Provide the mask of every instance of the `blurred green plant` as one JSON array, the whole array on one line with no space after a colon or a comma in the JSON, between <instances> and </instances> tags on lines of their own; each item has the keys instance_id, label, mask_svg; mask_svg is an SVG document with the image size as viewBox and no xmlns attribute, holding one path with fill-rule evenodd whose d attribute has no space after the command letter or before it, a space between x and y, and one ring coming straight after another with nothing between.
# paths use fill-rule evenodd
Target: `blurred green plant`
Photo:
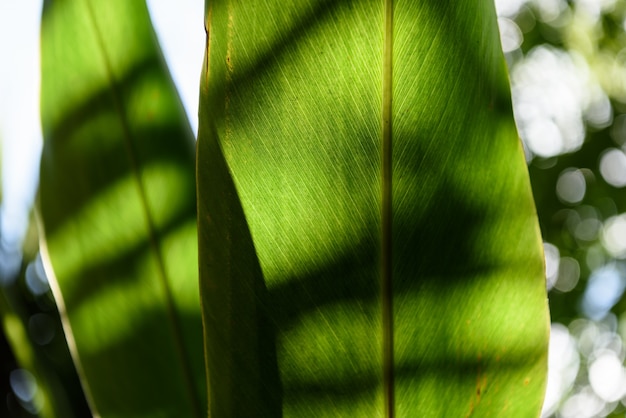
<instances>
[{"instance_id":1,"label":"blurred green plant","mask_svg":"<svg viewBox=\"0 0 626 418\"><path fill-rule=\"evenodd\" d=\"M193 139L161 56L144 2L58 0L45 3L42 24L42 125L44 133L39 202L42 259L51 284L69 346L93 414L104 417L211 416L215 417L286 416L538 416L543 399L547 356L548 321L539 234L522 150L514 127L507 79L493 5L489 0L460 4L447 1L290 1L206 2L207 51L201 78L200 126L197 161L197 224ZM45 389L41 415L68 416L59 405L44 403L55 396ZM15 347L28 342L15 331L6 333ZM25 363L43 388L35 367Z\"/></svg>"}]
</instances>

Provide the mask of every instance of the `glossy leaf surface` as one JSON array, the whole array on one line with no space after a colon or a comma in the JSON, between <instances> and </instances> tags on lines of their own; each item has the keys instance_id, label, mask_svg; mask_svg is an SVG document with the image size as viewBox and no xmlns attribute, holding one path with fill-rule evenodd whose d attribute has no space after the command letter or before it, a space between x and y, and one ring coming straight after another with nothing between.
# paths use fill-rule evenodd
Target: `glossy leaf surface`
<instances>
[{"instance_id":1,"label":"glossy leaf surface","mask_svg":"<svg viewBox=\"0 0 626 418\"><path fill-rule=\"evenodd\" d=\"M50 265L48 272L56 276L52 287L64 320L65 330L95 415L106 417L205 417L206 401L201 321L197 279L197 244L195 219L194 140L157 45L144 1L112 1L60 0L45 3L42 25L42 122L45 140L41 166L40 207Z\"/></svg>"},{"instance_id":2,"label":"glossy leaf surface","mask_svg":"<svg viewBox=\"0 0 626 418\"><path fill-rule=\"evenodd\" d=\"M545 385L548 318L539 233L522 151L513 122L506 74L492 1L325 0L206 1L207 52L201 91L198 178L200 269L212 417L455 417L538 417Z\"/></svg>"}]
</instances>

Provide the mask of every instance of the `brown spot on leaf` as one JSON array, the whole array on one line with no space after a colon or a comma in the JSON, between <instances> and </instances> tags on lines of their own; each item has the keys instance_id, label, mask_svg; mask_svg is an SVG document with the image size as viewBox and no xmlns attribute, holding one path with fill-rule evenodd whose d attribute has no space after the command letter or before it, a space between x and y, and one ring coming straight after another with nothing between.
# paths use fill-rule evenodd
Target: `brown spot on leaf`
<instances>
[{"instance_id":1,"label":"brown spot on leaf","mask_svg":"<svg viewBox=\"0 0 626 418\"><path fill-rule=\"evenodd\" d=\"M467 418L473 415L477 406L480 404L482 397L485 393L487 388L487 377L482 368L481 361L482 357L481 353L478 353L477 360L477 368L476 385L476 389L474 398L470 401L470 405L469 410L465 417Z\"/></svg>"}]
</instances>

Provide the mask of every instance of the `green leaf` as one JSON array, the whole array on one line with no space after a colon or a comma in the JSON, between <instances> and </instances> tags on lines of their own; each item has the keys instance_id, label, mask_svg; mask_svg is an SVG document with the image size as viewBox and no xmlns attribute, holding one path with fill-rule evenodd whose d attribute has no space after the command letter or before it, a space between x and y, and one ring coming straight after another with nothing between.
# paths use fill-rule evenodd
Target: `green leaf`
<instances>
[{"instance_id":1,"label":"green leaf","mask_svg":"<svg viewBox=\"0 0 626 418\"><path fill-rule=\"evenodd\" d=\"M492 1L325 0L206 1L207 54L202 81L198 154L198 214L201 286L212 417L420 417L539 416L545 386L548 318L540 236L523 155L513 121L506 73Z\"/></svg>"},{"instance_id":2,"label":"green leaf","mask_svg":"<svg viewBox=\"0 0 626 418\"><path fill-rule=\"evenodd\" d=\"M144 1L112 0L108 1L60 0L45 3L42 25L42 122L45 140L41 164L40 209L53 281L53 290L64 321L65 331L95 415L106 417L204 417L207 406L197 274L197 244L195 218L194 140L157 45Z\"/></svg>"}]
</instances>

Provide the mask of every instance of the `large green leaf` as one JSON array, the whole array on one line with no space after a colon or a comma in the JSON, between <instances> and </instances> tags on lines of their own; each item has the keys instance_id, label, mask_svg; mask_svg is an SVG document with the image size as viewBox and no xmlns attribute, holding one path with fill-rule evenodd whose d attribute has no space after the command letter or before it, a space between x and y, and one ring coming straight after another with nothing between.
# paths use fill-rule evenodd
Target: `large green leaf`
<instances>
[{"instance_id":1,"label":"large green leaf","mask_svg":"<svg viewBox=\"0 0 626 418\"><path fill-rule=\"evenodd\" d=\"M522 152L513 121L506 74L492 0L455 1L429 0L232 0L206 2L207 55L202 79L198 163L200 270L212 417L480 417L533 417L539 414L545 385L548 318L539 232Z\"/></svg>"},{"instance_id":2,"label":"large green leaf","mask_svg":"<svg viewBox=\"0 0 626 418\"><path fill-rule=\"evenodd\" d=\"M47 250L54 275L54 294L64 319L65 330L95 414L105 417L194 417L205 416L206 400L200 307L197 278L197 244L195 220L194 140L156 43L145 2L122 0L58 0L45 3L42 26L42 122L45 140L41 165L40 206Z\"/></svg>"}]
</instances>

